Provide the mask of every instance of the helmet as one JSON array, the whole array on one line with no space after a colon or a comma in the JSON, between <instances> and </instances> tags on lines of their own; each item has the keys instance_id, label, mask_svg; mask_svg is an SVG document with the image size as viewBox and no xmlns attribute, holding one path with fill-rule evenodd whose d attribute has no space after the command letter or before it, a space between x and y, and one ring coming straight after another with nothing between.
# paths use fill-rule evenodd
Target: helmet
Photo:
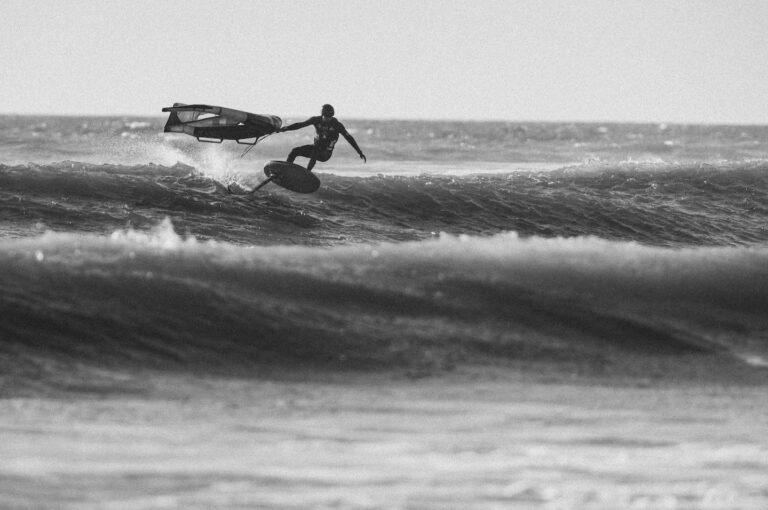
<instances>
[{"instance_id":1,"label":"helmet","mask_svg":"<svg viewBox=\"0 0 768 510\"><path fill-rule=\"evenodd\" d=\"M324 104L322 107L321 114L324 116L328 117L332 117L335 115L335 111L332 105L328 104Z\"/></svg>"}]
</instances>

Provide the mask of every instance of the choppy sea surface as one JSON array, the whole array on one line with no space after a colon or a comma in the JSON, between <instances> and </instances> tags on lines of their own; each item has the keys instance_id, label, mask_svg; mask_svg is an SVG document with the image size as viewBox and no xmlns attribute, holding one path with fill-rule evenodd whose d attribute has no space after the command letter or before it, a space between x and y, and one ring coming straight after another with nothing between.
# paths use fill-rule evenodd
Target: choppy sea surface
<instances>
[{"instance_id":1,"label":"choppy sea surface","mask_svg":"<svg viewBox=\"0 0 768 510\"><path fill-rule=\"evenodd\" d=\"M768 126L727 126L343 120L369 159L365 165L342 139L331 160L314 168L322 183L318 192L303 196L270 184L251 195L265 164L312 140L311 129L272 135L244 156L242 144L202 144L188 136L162 133L164 118L0 116L0 466L0 507L21 508L762 508L768 507L768 393Z\"/></svg>"}]
</instances>

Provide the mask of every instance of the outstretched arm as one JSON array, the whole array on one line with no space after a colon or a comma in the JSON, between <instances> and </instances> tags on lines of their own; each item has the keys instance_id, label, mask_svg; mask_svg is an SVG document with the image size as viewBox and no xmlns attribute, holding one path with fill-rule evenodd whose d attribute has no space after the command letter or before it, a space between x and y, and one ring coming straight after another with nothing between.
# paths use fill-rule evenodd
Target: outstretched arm
<instances>
[{"instance_id":1,"label":"outstretched arm","mask_svg":"<svg viewBox=\"0 0 768 510\"><path fill-rule=\"evenodd\" d=\"M308 126L312 124L314 118L310 118L302 122L298 122L281 128L278 132L290 131L300 129Z\"/></svg>"},{"instance_id":2,"label":"outstretched arm","mask_svg":"<svg viewBox=\"0 0 768 510\"><path fill-rule=\"evenodd\" d=\"M341 128L340 132L350 145L356 150L362 160L367 163L367 158L359 147L356 141L352 135L347 132L345 128Z\"/></svg>"}]
</instances>

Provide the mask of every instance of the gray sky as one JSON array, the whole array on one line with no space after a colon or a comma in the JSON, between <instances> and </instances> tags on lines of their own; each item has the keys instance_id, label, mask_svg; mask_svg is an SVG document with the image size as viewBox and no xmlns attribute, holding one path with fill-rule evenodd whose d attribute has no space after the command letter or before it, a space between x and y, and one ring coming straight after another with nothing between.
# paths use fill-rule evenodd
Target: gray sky
<instances>
[{"instance_id":1,"label":"gray sky","mask_svg":"<svg viewBox=\"0 0 768 510\"><path fill-rule=\"evenodd\" d=\"M764 123L768 121L768 1L718 0L604 0L482 0L164 1L160 0L96 1L3 0L0 6L4 28L0 33L0 113L160 114L160 109L175 102L201 102L292 118L318 114L321 103L333 103L340 118L392 118Z\"/></svg>"}]
</instances>

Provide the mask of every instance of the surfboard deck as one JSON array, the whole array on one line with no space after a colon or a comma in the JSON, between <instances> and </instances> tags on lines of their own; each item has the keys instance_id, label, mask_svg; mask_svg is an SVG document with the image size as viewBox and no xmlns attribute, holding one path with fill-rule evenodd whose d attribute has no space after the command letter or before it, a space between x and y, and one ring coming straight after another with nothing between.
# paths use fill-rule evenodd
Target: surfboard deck
<instances>
[{"instance_id":1,"label":"surfboard deck","mask_svg":"<svg viewBox=\"0 0 768 510\"><path fill-rule=\"evenodd\" d=\"M300 193L313 193L320 187L320 181L316 176L305 168L297 164L274 160L266 164L264 168L265 175L273 182L284 188Z\"/></svg>"}]
</instances>

